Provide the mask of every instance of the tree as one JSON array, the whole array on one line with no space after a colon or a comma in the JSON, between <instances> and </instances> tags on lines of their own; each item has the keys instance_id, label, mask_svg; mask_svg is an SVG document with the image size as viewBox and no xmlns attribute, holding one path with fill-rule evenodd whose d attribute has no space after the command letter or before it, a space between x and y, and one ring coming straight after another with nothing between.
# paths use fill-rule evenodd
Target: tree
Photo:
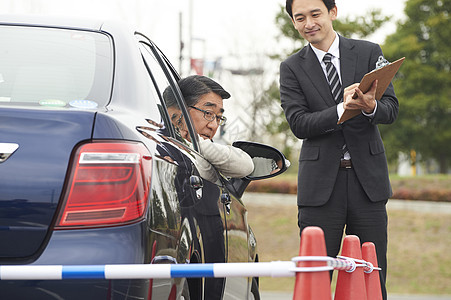
<instances>
[{"instance_id":1,"label":"tree","mask_svg":"<svg viewBox=\"0 0 451 300\"><path fill-rule=\"evenodd\" d=\"M451 20L450 16L451 0L407 0L405 10L406 20L398 24L396 32L387 37L383 47L386 58L391 61L403 57L407 57L394 81L395 90L400 103L400 108L398 118L395 124L389 127L381 126L381 133L386 143L394 153L401 152L409 156L412 150L421 154L418 158L422 160L435 159L439 164L439 173L446 173L451 163L451 99L451 78L450 74L451 62L451 48L449 42L451 38Z\"/></svg>"},{"instance_id":2,"label":"tree","mask_svg":"<svg viewBox=\"0 0 451 300\"><path fill-rule=\"evenodd\" d=\"M364 15L357 17L347 17L342 20L338 19L334 21L334 29L340 34L347 37L358 38L363 38L374 33L391 18L387 16L382 16L380 10L371 10ZM275 18L276 24L280 30L281 34L280 39L290 40L293 47L283 53L271 55L272 58L280 61L305 46L306 42L299 34L293 25L290 17L285 11L285 9L282 5ZM271 121L266 124L266 130L273 135L278 135L285 143L284 153L288 154L293 152L291 148L298 140L292 133L287 122L284 114L281 109L270 111L271 117ZM269 107L274 107L274 103L280 107L280 99L278 83L276 80L265 92L272 100Z\"/></svg>"},{"instance_id":3,"label":"tree","mask_svg":"<svg viewBox=\"0 0 451 300\"><path fill-rule=\"evenodd\" d=\"M273 82L270 87L266 91L267 99L271 102L270 107L273 108L269 110L270 118L270 122L266 124L266 130L273 138L277 136L282 145L284 145L282 151L286 157L290 158L293 153L293 146L295 146L298 141L297 137L292 134L288 122L286 121L284 113L280 106L279 95L279 87L277 82Z\"/></svg>"}]
</instances>

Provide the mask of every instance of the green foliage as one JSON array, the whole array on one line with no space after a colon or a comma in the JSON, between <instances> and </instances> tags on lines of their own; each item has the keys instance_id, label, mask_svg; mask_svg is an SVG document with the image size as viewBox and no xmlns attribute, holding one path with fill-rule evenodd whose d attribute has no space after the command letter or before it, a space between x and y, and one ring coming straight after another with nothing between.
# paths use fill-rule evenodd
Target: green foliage
<instances>
[{"instance_id":1,"label":"green foliage","mask_svg":"<svg viewBox=\"0 0 451 300\"><path fill-rule=\"evenodd\" d=\"M380 9L375 9L367 12L367 14L362 16L352 17L347 17L343 20L337 19L334 23L334 28L337 32L343 36L347 37L358 38L363 38L368 36L372 34L388 21L390 20L390 16L382 16Z\"/></svg>"},{"instance_id":2,"label":"green foliage","mask_svg":"<svg viewBox=\"0 0 451 300\"><path fill-rule=\"evenodd\" d=\"M385 56L391 61L403 57L407 57L394 81L395 90L400 103L400 109L398 118L395 124L387 127L381 125L381 132L388 149L391 153L401 152L409 154L412 149L421 154L420 159L425 160L433 158L438 161L441 173L446 173L451 163L451 153L449 149L451 145L451 78L450 74L451 62L451 48L449 44L451 37L451 20L449 15L451 6L451 0L407 0L405 11L407 18L404 22L399 24L396 32L388 37L383 47Z\"/></svg>"}]
</instances>

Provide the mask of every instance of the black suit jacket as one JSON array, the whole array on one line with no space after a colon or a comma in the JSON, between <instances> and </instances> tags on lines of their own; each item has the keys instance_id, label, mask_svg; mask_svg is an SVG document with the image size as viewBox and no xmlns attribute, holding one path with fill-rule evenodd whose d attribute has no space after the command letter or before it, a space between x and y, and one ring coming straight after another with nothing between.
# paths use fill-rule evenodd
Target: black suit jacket
<instances>
[{"instance_id":1,"label":"black suit jacket","mask_svg":"<svg viewBox=\"0 0 451 300\"><path fill-rule=\"evenodd\" d=\"M398 113L398 102L391 83L377 104L377 109L374 118L370 119L361 114L337 126L338 117L335 103L325 76L318 60L310 45L308 45L282 62L280 66L280 88L281 104L289 124L295 136L303 140L299 161L298 190L298 205L319 206L327 202L331 195L338 172L343 144L346 143L351 156L354 170L362 186L371 201L378 201L387 200L392 194L388 173L386 157L384 148L377 124L388 124L394 122ZM339 36L340 64L342 84L343 88L360 81L364 75L375 68L378 57L382 55L382 51L379 45L367 41L347 39Z\"/></svg>"}]
</instances>

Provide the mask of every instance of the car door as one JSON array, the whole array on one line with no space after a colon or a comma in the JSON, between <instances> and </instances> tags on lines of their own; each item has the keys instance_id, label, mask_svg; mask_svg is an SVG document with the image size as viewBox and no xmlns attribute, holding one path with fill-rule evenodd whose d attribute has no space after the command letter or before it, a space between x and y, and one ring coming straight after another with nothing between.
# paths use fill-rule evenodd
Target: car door
<instances>
[{"instance_id":1,"label":"car door","mask_svg":"<svg viewBox=\"0 0 451 300\"><path fill-rule=\"evenodd\" d=\"M226 254L226 242L224 232L224 220L223 205L221 198L225 190L220 180L213 182L201 176L198 166L209 164L198 151L197 136L191 123L189 114L176 84L178 75L173 72L157 48L149 41L142 41L140 47L143 58L155 83L159 87L161 102L161 109L166 117L167 125L170 129L165 132L167 140L166 148L177 147L182 155L177 163L183 165L184 173L182 181L188 182L188 188L180 193L180 208L189 218L191 229L195 236L193 240L193 254L190 258L190 263L223 263L227 261ZM202 293L205 299L221 299L225 280L220 278L191 279L191 286L200 286L204 288L199 290L190 289L192 293L191 298L196 299L196 294L200 298ZM178 108L186 121L190 137L189 141L180 136L172 124L163 95L168 90L176 95ZM158 74L158 66L163 67L164 74ZM217 172L212 166L213 172ZM217 174L216 179L221 176Z\"/></svg>"}]
</instances>

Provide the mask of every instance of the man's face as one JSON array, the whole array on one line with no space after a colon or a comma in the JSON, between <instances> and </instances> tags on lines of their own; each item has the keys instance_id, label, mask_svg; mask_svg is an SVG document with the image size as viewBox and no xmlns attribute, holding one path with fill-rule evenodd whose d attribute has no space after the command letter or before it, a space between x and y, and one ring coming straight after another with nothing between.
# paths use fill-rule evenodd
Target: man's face
<instances>
[{"instance_id":1,"label":"man's face","mask_svg":"<svg viewBox=\"0 0 451 300\"><path fill-rule=\"evenodd\" d=\"M195 105L194 105L197 109L189 107L188 109L196 131L202 138L207 139L212 139L216 132L219 126L218 119L217 117L222 117L224 112L223 105L223 99L217 93L210 92L210 93L203 95ZM200 109L208 112L216 115L213 121L208 121L204 116L205 113L199 110Z\"/></svg>"},{"instance_id":2,"label":"man's face","mask_svg":"<svg viewBox=\"0 0 451 300\"><path fill-rule=\"evenodd\" d=\"M294 26L301 36L317 48L327 52L335 37L335 34L333 30L332 21L336 19L337 15L337 8L335 7L329 11L322 0L294 0L292 7L293 17L292 21Z\"/></svg>"}]
</instances>

